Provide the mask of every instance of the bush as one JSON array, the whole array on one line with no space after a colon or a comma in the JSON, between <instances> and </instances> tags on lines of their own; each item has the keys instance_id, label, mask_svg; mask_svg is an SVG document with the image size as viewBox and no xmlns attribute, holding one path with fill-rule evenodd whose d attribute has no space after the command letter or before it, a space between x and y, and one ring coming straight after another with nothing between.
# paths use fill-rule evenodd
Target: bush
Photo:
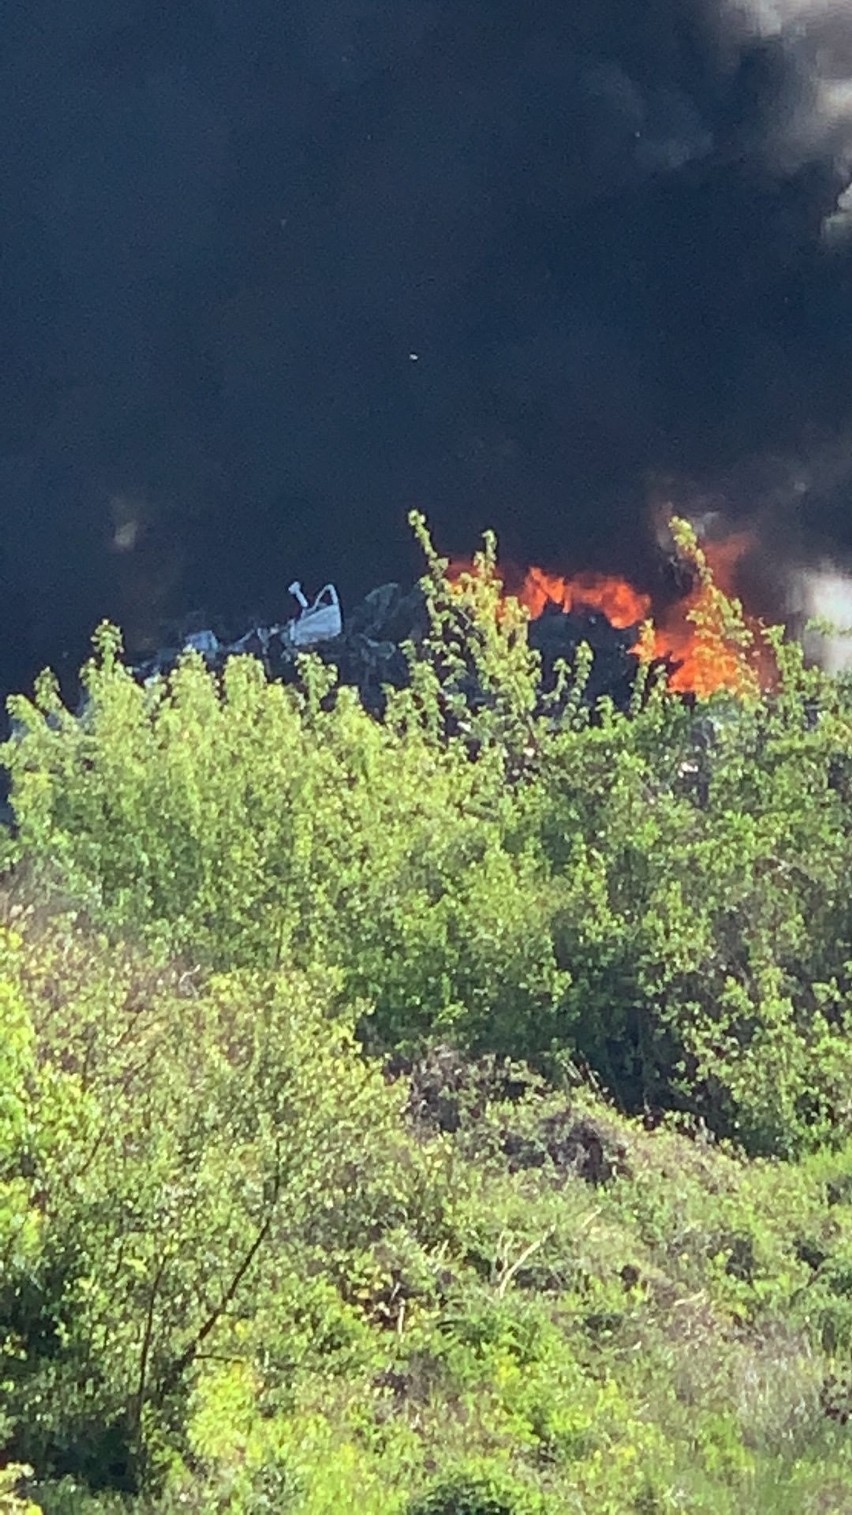
<instances>
[{"instance_id":1,"label":"bush","mask_svg":"<svg viewBox=\"0 0 852 1515\"><path fill-rule=\"evenodd\" d=\"M335 1012L334 985L295 974L269 979L245 973L214 977L202 985L179 971L161 972L80 938L60 920L7 969L38 1039L40 1082L30 1109L32 1157L27 1186L39 1220L38 1250L9 1252L3 1287L5 1406L15 1453L43 1468L134 1489L164 1427L178 1425L201 1358L281 1281L280 1251L305 1259L332 1234L342 1248L370 1234L378 1211L389 1226L405 1206L405 1186L393 1172L396 1096L354 1051L351 1023Z\"/></svg>"},{"instance_id":2,"label":"bush","mask_svg":"<svg viewBox=\"0 0 852 1515\"><path fill-rule=\"evenodd\" d=\"M430 636L412 658L412 681L377 722L311 658L294 689L270 683L254 660L232 659L220 680L189 654L172 677L143 690L122 663L117 633L102 627L84 677L87 707L72 717L46 675L32 700L14 700L15 736L5 747L17 824L0 907L0 1446L7 1461L35 1466L31 1481L9 1472L5 1500L33 1495L47 1512L291 1511L306 1515L492 1512L796 1510L842 1509L852 1474L847 1428L852 1357L852 939L847 897L852 861L852 702L848 685L805 670L795 651L778 646L779 689L762 696L744 665L736 694L690 704L640 676L630 712L583 706L584 658L544 701L518 609L502 604L490 541L475 570L453 587L429 551ZM712 601L707 654L724 633L742 653L736 608Z\"/></svg>"},{"instance_id":3,"label":"bush","mask_svg":"<svg viewBox=\"0 0 852 1515\"><path fill-rule=\"evenodd\" d=\"M606 1512L683 1506L719 1515L751 1507L753 1489L793 1488L803 1511L849 1472L843 1440L848 1371L849 1150L817 1152L802 1165L749 1162L665 1128L650 1133L624 1120L586 1089L557 1094L523 1068L483 1059L463 1082L457 1054L426 1068L457 1073L459 1104L452 1121L423 1121L423 1065L390 1081L362 1058L336 984L297 972L202 974L99 941L83 923L20 908L17 936L7 936L5 966L10 1023L26 1024L28 1052L7 1086L27 1111L18 1215L32 1228L29 1248L5 1250L1 1300L6 1454L35 1464L31 1494L46 1511L284 1511L394 1515L454 1498L558 1515L579 1505ZM618 1161L607 1174L589 1172L559 1145L562 1132L603 1132Z\"/></svg>"},{"instance_id":4,"label":"bush","mask_svg":"<svg viewBox=\"0 0 852 1515\"><path fill-rule=\"evenodd\" d=\"M87 707L79 720L63 709L51 679L42 678L35 701L12 701L18 733L5 749L19 831L14 851L43 889L55 888L114 933L131 932L160 954L183 953L211 967L340 971L345 994L374 1008L360 1029L369 1046L414 1051L438 1040L529 1060L548 1071L573 1058L591 1067L625 1109L686 1112L754 1152L791 1154L852 1131L852 938L844 894L852 863L852 706L847 685L805 670L795 650L778 647L780 690L764 698L745 677L739 699L720 695L691 708L678 696L640 685L631 713L621 715L602 705L593 721L578 702L583 666L555 709L536 707L536 667L526 648L524 619L501 608L491 545L461 585L449 586L433 554L427 584L433 632L412 663L412 688L389 697L386 719L378 723L314 660L306 660L300 690L270 683L253 659L231 658L220 683L192 652L172 677L144 690L121 664L116 633L103 627L84 677ZM746 635L731 606L715 616L735 640Z\"/></svg>"},{"instance_id":5,"label":"bush","mask_svg":"<svg viewBox=\"0 0 852 1515\"><path fill-rule=\"evenodd\" d=\"M409 1506L408 1515L536 1515L543 1510L542 1502L532 1497L528 1491L504 1474L477 1474L460 1472L437 1483L423 1496L415 1499Z\"/></svg>"}]
</instances>

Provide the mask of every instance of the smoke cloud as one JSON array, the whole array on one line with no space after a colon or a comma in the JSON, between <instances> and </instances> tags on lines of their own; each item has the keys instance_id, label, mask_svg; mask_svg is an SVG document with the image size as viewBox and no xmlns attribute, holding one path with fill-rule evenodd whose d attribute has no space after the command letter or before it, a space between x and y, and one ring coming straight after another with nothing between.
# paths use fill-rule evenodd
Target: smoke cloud
<instances>
[{"instance_id":1,"label":"smoke cloud","mask_svg":"<svg viewBox=\"0 0 852 1515\"><path fill-rule=\"evenodd\" d=\"M156 641L163 617L186 608L280 615L288 582L338 580L345 597L418 567L404 521L410 505L423 506L448 551L469 551L482 527L494 524L512 558L568 569L601 567L652 576L657 552L648 512L664 481L675 508L710 499L735 518L771 521L773 552L842 565L851 548L852 362L852 18L847 7L799 0L529 0L293 0L79 0L13 0L5 20L0 72L2 243L0 247L0 491L0 684L20 683L44 662L75 664L103 613L121 619L135 643Z\"/></svg>"}]
</instances>

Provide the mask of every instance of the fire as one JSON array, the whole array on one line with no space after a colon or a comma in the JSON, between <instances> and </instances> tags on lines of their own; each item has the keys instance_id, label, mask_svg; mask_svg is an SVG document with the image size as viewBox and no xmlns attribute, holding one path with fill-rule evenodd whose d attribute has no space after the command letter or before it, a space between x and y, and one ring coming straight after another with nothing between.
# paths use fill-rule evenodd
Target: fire
<instances>
[{"instance_id":1,"label":"fire","mask_svg":"<svg viewBox=\"0 0 852 1515\"><path fill-rule=\"evenodd\" d=\"M742 612L742 625L751 638L751 646L746 648L724 634L724 626L720 624L720 600L736 601L737 569L756 545L751 533L741 532L704 544L700 553L707 570L697 572L693 586L684 597L662 613L653 631L652 655L675 665L668 681L672 691L706 696L722 690L743 694L749 686L767 687L773 683L774 665L770 651L762 639L760 621Z\"/></svg>"},{"instance_id":2,"label":"fire","mask_svg":"<svg viewBox=\"0 0 852 1515\"><path fill-rule=\"evenodd\" d=\"M615 628L622 629L639 624L647 618L651 609L651 597L635 589L625 580L611 576L588 574L567 578L550 574L535 566L527 571L517 597L534 619L542 614L549 602L568 612L575 610L601 611Z\"/></svg>"},{"instance_id":3,"label":"fire","mask_svg":"<svg viewBox=\"0 0 852 1515\"><path fill-rule=\"evenodd\" d=\"M678 602L655 608L651 596L620 576L588 573L564 577L533 566L521 574L509 572L514 596L536 620L551 605L567 612L601 612L616 629L642 628L633 649L642 660L663 660L671 666L667 684L674 691L705 696L721 691L743 694L751 689L772 687L775 661L761 635L761 622L740 609L738 631L728 623L727 604L732 601L738 606L736 584L738 568L756 545L751 533L739 532L688 550L685 556L692 572L693 585ZM470 570L470 564L453 563L450 568L451 580Z\"/></svg>"}]
</instances>

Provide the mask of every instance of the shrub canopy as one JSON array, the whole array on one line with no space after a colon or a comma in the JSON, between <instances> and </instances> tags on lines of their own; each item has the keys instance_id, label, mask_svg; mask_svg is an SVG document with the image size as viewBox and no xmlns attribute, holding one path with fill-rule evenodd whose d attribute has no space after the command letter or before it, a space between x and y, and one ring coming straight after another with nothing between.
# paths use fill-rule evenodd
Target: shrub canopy
<instances>
[{"instance_id":1,"label":"shrub canopy","mask_svg":"<svg viewBox=\"0 0 852 1515\"><path fill-rule=\"evenodd\" d=\"M7 1457L0 1507L54 1512L181 1509L396 1515L567 1515L567 1511L841 1510L852 1479L845 1429L852 1381L852 920L852 700L848 683L813 672L776 636L777 688L760 692L738 607L705 596L704 659L720 644L739 670L732 693L688 703L640 666L629 710L585 702L586 651L544 698L521 611L502 597L490 540L472 571L452 586L427 542L430 634L379 722L313 658L286 689L249 657L232 658L220 680L189 652L172 675L144 688L123 663L118 632L104 625L83 675L84 707L70 713L50 675L11 705L14 733L3 749L15 818L0 901L0 1433Z\"/></svg>"}]
</instances>

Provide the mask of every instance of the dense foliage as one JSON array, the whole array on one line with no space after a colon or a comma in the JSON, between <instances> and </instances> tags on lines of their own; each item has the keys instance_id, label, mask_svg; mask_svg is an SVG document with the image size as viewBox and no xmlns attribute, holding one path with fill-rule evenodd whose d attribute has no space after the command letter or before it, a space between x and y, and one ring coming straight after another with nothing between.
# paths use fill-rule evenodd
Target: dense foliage
<instances>
[{"instance_id":1,"label":"dense foliage","mask_svg":"<svg viewBox=\"0 0 852 1515\"><path fill-rule=\"evenodd\" d=\"M79 714L65 709L51 676L11 703L14 731L4 750L17 826L7 837L0 945L0 1381L8 1469L0 1510L211 1510L493 1515L579 1511L839 1511L852 1508L852 1112L852 820L852 693L775 639L778 689L759 692L738 608L713 598L701 629L707 658L724 642L742 661L736 693L690 704L641 671L629 712L584 703L584 656L543 699L520 611L502 600L489 540L472 573L451 586L425 539L432 632L379 722L311 658L297 688L270 682L257 661L234 657L220 681L190 652L172 677L143 688L122 664L117 632L100 628Z\"/></svg>"}]
</instances>

